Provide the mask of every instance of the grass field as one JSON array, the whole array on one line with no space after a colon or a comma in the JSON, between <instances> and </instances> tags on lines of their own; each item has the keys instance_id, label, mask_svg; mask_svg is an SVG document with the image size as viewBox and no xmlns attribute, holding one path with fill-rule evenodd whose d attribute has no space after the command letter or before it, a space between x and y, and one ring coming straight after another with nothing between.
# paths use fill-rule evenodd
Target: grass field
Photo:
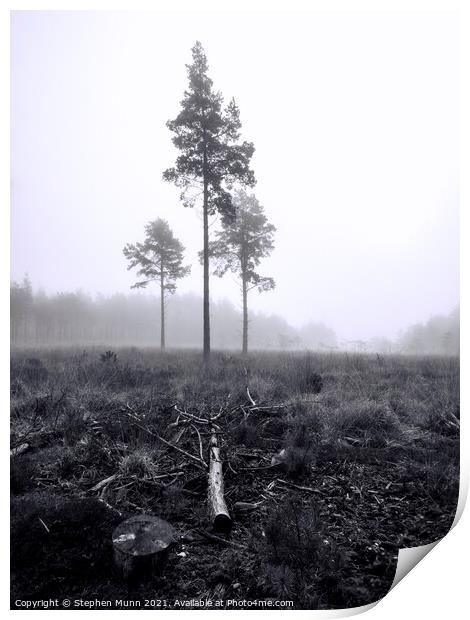
<instances>
[{"instance_id":1,"label":"grass field","mask_svg":"<svg viewBox=\"0 0 470 620\"><path fill-rule=\"evenodd\" d=\"M29 451L11 458L12 570L12 600L56 598L122 600L160 599L173 608L175 599L292 599L295 608L320 609L365 605L385 595L393 579L398 548L427 544L448 532L456 509L459 483L459 364L456 358L425 358L297 353L214 354L210 369L202 369L200 352L161 352L148 349L121 349L105 356L103 349L77 349L13 351L11 366L11 447L29 443ZM120 520L142 512L155 514L174 524L180 538L163 574L139 583L124 584L113 572L111 533ZM227 504L235 522L227 541L211 538L206 499L206 474L201 464L159 440L156 435L203 461L207 459L208 434L179 417L177 409L200 418L219 414ZM271 460L283 449L283 458Z\"/></svg>"}]
</instances>

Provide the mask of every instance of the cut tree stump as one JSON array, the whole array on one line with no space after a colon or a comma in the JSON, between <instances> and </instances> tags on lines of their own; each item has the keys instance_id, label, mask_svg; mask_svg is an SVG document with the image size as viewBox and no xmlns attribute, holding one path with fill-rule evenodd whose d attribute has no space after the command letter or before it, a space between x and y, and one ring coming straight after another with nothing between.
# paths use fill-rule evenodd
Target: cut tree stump
<instances>
[{"instance_id":1,"label":"cut tree stump","mask_svg":"<svg viewBox=\"0 0 470 620\"><path fill-rule=\"evenodd\" d=\"M210 458L208 480L208 502L210 515L213 525L215 531L228 533L231 529L232 525L232 520L228 511L224 496L224 485L222 469L222 462L220 458L220 449L217 442L217 435L213 434L211 438L210 445Z\"/></svg>"},{"instance_id":2,"label":"cut tree stump","mask_svg":"<svg viewBox=\"0 0 470 620\"><path fill-rule=\"evenodd\" d=\"M112 536L114 551L114 558L116 567L122 576L126 579L137 577L143 578L162 573L167 559L170 546L176 541L174 528L167 522L155 516L145 515L137 515L122 522L114 531Z\"/></svg>"}]
</instances>

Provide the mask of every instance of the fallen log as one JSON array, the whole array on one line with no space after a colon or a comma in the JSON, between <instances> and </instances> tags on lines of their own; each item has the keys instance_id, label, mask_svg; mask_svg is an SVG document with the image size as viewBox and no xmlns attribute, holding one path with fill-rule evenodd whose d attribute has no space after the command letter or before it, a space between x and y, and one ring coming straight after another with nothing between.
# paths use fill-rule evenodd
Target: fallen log
<instances>
[{"instance_id":1,"label":"fallen log","mask_svg":"<svg viewBox=\"0 0 470 620\"><path fill-rule=\"evenodd\" d=\"M176 542L175 531L171 525L158 517L142 514L130 518L121 523L114 531L112 536L114 551L114 559L117 570L125 579L137 577L150 577L155 574L162 574L167 558L170 546Z\"/></svg>"},{"instance_id":2,"label":"fallen log","mask_svg":"<svg viewBox=\"0 0 470 620\"><path fill-rule=\"evenodd\" d=\"M213 434L210 441L209 460L208 487L208 499L210 515L213 525L215 531L224 532L230 532L232 525L232 520L227 508L224 496L224 485L222 469L222 462L220 458L220 449L218 446L217 435Z\"/></svg>"}]
</instances>

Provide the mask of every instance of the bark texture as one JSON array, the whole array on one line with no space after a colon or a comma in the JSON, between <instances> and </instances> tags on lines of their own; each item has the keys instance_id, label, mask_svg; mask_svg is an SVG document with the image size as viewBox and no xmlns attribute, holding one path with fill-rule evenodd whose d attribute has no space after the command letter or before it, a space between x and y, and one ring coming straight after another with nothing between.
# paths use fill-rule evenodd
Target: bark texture
<instances>
[{"instance_id":1,"label":"bark texture","mask_svg":"<svg viewBox=\"0 0 470 620\"><path fill-rule=\"evenodd\" d=\"M228 533L231 530L232 522L224 497L224 484L222 468L222 462L220 458L220 449L218 446L216 435L212 435L210 445L210 456L208 486L208 499L210 515L213 525L215 531Z\"/></svg>"}]
</instances>

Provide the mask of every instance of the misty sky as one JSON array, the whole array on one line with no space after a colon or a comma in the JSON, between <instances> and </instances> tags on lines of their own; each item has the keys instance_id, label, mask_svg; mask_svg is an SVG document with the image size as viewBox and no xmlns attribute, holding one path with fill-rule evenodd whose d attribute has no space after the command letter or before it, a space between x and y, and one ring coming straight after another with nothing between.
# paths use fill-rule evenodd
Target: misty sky
<instances>
[{"instance_id":1,"label":"misty sky","mask_svg":"<svg viewBox=\"0 0 470 620\"><path fill-rule=\"evenodd\" d=\"M244 139L253 141L256 149L252 163L258 182L254 191L277 229L275 252L262 266L262 274L276 277L276 291L250 297L251 309L281 314L295 326L320 319L337 331L339 338L368 338L379 335L394 336L397 331L432 314L449 312L459 302L458 169L458 18L449 14L193 13L16 12L12 14L11 158L12 236L12 279L20 279L28 271L34 285L50 292L81 289L93 293L127 292L134 279L121 252L124 244L142 239L145 222L163 216L186 247L187 261L193 263L192 275L180 283L179 290L202 293L202 271L196 259L202 243L202 223L199 211L186 209L178 202L179 189L162 181L162 171L173 164L176 154L166 122L177 115L187 79L185 63L190 62L190 47L199 39L205 47L214 84L228 100L233 94L240 108ZM239 307L239 291L230 276L210 279L212 297L228 297Z\"/></svg>"}]
</instances>

